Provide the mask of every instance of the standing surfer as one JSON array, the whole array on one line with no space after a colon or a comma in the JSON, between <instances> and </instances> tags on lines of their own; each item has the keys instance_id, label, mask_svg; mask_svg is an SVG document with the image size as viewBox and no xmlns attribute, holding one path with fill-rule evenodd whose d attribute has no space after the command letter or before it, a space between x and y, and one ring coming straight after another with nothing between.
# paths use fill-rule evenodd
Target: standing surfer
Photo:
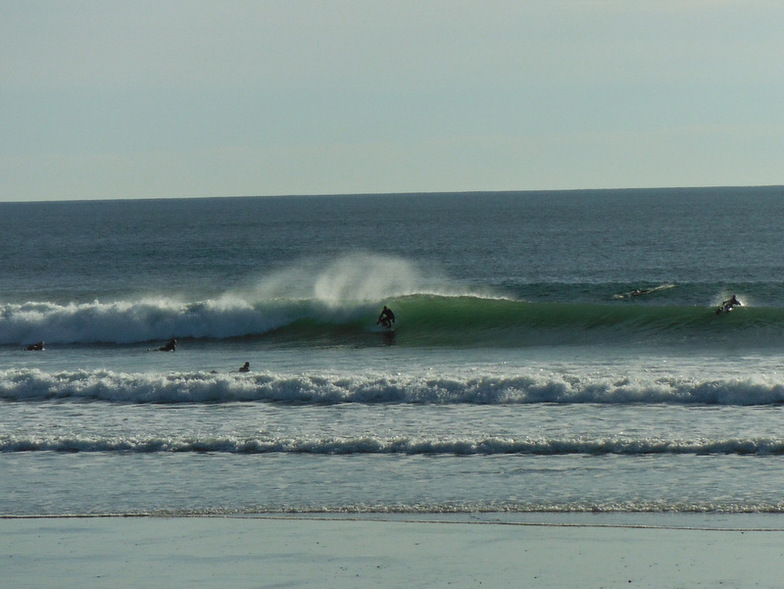
<instances>
[{"instance_id":1,"label":"standing surfer","mask_svg":"<svg viewBox=\"0 0 784 589\"><path fill-rule=\"evenodd\" d=\"M392 325L395 321L395 316L391 309L386 306L384 306L378 319L376 323L377 325L381 325L388 329L391 329Z\"/></svg>"}]
</instances>

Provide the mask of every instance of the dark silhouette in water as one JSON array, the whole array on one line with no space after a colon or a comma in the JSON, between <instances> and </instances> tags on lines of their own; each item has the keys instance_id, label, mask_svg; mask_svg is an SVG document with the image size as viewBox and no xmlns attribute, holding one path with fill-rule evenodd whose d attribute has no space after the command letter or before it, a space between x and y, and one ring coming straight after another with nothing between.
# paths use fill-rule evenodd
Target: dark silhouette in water
<instances>
[{"instance_id":1,"label":"dark silhouette in water","mask_svg":"<svg viewBox=\"0 0 784 589\"><path fill-rule=\"evenodd\" d=\"M742 306L741 302L737 298L734 294L730 299L723 301L716 311L716 314L720 314L723 312L728 313L732 311L736 306Z\"/></svg>"},{"instance_id":2,"label":"dark silhouette in water","mask_svg":"<svg viewBox=\"0 0 784 589\"><path fill-rule=\"evenodd\" d=\"M177 340L174 338L169 339L164 346L158 348L158 351L175 351L177 343Z\"/></svg>"},{"instance_id":3,"label":"dark silhouette in water","mask_svg":"<svg viewBox=\"0 0 784 589\"><path fill-rule=\"evenodd\" d=\"M395 316L393 312L386 306L384 306L378 319L376 323L378 325L380 324L387 329L391 329L392 325L395 321Z\"/></svg>"},{"instance_id":4,"label":"dark silhouette in water","mask_svg":"<svg viewBox=\"0 0 784 589\"><path fill-rule=\"evenodd\" d=\"M661 291L668 290L675 287L675 284L660 284L659 286L647 288L636 288L628 292L613 295L612 299L630 299L650 294L657 293Z\"/></svg>"},{"instance_id":5,"label":"dark silhouette in water","mask_svg":"<svg viewBox=\"0 0 784 589\"><path fill-rule=\"evenodd\" d=\"M43 351L45 345L43 341L28 345L26 348L27 351Z\"/></svg>"},{"instance_id":6,"label":"dark silhouette in water","mask_svg":"<svg viewBox=\"0 0 784 589\"><path fill-rule=\"evenodd\" d=\"M249 362L245 362L243 366L239 368L239 372L248 372L250 371L250 367Z\"/></svg>"}]
</instances>

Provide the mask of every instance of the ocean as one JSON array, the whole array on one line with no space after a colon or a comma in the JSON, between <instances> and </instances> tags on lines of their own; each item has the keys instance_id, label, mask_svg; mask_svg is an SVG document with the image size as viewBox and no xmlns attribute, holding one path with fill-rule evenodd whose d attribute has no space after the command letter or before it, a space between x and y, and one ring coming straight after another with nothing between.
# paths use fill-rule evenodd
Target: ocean
<instances>
[{"instance_id":1,"label":"ocean","mask_svg":"<svg viewBox=\"0 0 784 589\"><path fill-rule=\"evenodd\" d=\"M784 187L722 188L495 193L413 194L0 203L0 516L407 513L748 513L784 513L784 361ZM397 315L391 332L375 324L383 304ZM743 303L728 313L716 311L733 294ZM176 351L159 351L171 337L177 339Z\"/></svg>"}]
</instances>

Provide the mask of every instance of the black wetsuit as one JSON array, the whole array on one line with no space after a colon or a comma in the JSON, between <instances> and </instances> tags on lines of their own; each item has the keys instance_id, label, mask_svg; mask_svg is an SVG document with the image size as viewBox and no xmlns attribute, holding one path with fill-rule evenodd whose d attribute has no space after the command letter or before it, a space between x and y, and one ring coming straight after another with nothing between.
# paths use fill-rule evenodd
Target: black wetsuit
<instances>
[{"instance_id":1,"label":"black wetsuit","mask_svg":"<svg viewBox=\"0 0 784 589\"><path fill-rule=\"evenodd\" d=\"M377 323L383 325L384 327L391 328L391 324L395 322L395 317L393 312L389 308L385 307L382 311Z\"/></svg>"}]
</instances>

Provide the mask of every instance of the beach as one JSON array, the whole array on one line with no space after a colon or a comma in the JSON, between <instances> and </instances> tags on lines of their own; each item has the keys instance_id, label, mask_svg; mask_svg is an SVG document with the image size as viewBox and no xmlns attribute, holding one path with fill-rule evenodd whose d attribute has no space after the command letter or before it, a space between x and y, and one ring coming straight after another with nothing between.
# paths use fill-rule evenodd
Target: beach
<instances>
[{"instance_id":1,"label":"beach","mask_svg":"<svg viewBox=\"0 0 784 589\"><path fill-rule=\"evenodd\" d=\"M781 517L759 519L753 516L645 515L633 519L637 524L587 515L535 514L528 518L507 518L496 513L471 516L307 517L294 516L258 517L110 517L7 518L0 521L0 556L5 586L17 588L196 587L566 587L780 587L784 552L784 528L769 527L781 523Z\"/></svg>"}]
</instances>

